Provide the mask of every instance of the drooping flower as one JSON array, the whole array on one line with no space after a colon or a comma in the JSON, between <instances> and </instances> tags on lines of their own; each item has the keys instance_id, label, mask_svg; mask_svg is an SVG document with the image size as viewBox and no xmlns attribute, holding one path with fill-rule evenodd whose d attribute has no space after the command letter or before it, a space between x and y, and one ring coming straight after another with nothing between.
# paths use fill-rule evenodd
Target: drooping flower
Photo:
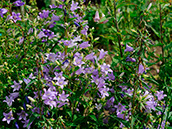
<instances>
[{"instance_id":1,"label":"drooping flower","mask_svg":"<svg viewBox=\"0 0 172 129\"><path fill-rule=\"evenodd\" d=\"M21 1L22 0L18 0L12 3L16 5L14 6L18 6L16 7L21 6L22 6L26 3Z\"/></svg>"},{"instance_id":2,"label":"drooping flower","mask_svg":"<svg viewBox=\"0 0 172 129\"><path fill-rule=\"evenodd\" d=\"M87 43L90 43L88 41L86 42L81 43L79 47L82 48L86 48L90 46L91 45Z\"/></svg>"},{"instance_id":3,"label":"drooping flower","mask_svg":"<svg viewBox=\"0 0 172 129\"><path fill-rule=\"evenodd\" d=\"M134 58L132 58L128 56L126 59L126 61L136 62L136 59Z\"/></svg>"},{"instance_id":4,"label":"drooping flower","mask_svg":"<svg viewBox=\"0 0 172 129\"><path fill-rule=\"evenodd\" d=\"M96 10L95 17L93 18L94 20L94 22L99 22L100 18L99 16L99 12L97 11Z\"/></svg>"},{"instance_id":5,"label":"drooping flower","mask_svg":"<svg viewBox=\"0 0 172 129\"><path fill-rule=\"evenodd\" d=\"M6 102L8 106L11 106L12 104L13 101L14 103L14 99L11 97L8 98L8 96L6 96L6 100L3 100L3 102Z\"/></svg>"},{"instance_id":6,"label":"drooping flower","mask_svg":"<svg viewBox=\"0 0 172 129\"><path fill-rule=\"evenodd\" d=\"M3 113L4 117L2 120L3 121L7 121L8 125L11 121L12 120L14 120L14 118L11 110L9 113Z\"/></svg>"},{"instance_id":7,"label":"drooping flower","mask_svg":"<svg viewBox=\"0 0 172 129\"><path fill-rule=\"evenodd\" d=\"M0 15L2 18L4 14L6 14L8 10L4 8L0 8Z\"/></svg>"},{"instance_id":8,"label":"drooping flower","mask_svg":"<svg viewBox=\"0 0 172 129\"><path fill-rule=\"evenodd\" d=\"M26 101L29 105L30 101L30 99L29 101L28 96L25 96Z\"/></svg>"},{"instance_id":9,"label":"drooping flower","mask_svg":"<svg viewBox=\"0 0 172 129\"><path fill-rule=\"evenodd\" d=\"M23 43L24 39L24 37L22 37L21 39L20 37L19 44L20 45Z\"/></svg>"},{"instance_id":10,"label":"drooping flower","mask_svg":"<svg viewBox=\"0 0 172 129\"><path fill-rule=\"evenodd\" d=\"M9 97L12 97L14 99L18 97L19 96L19 92L13 92L15 93L10 93Z\"/></svg>"},{"instance_id":11,"label":"drooping flower","mask_svg":"<svg viewBox=\"0 0 172 129\"><path fill-rule=\"evenodd\" d=\"M138 73L139 74L144 74L142 73L146 70L142 64L139 64Z\"/></svg>"},{"instance_id":12,"label":"drooping flower","mask_svg":"<svg viewBox=\"0 0 172 129\"><path fill-rule=\"evenodd\" d=\"M104 57L107 53L107 51L105 51L102 49L98 51L100 52L98 60L105 58Z\"/></svg>"},{"instance_id":13,"label":"drooping flower","mask_svg":"<svg viewBox=\"0 0 172 129\"><path fill-rule=\"evenodd\" d=\"M130 52L134 50L134 49L126 44L126 50L125 48L124 52L128 52L126 51Z\"/></svg>"}]
</instances>

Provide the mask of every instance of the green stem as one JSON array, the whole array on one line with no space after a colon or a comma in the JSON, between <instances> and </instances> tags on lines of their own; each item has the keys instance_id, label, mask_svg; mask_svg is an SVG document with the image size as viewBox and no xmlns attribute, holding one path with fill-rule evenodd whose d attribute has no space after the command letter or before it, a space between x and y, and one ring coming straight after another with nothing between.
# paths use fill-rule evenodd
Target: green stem
<instances>
[{"instance_id":1,"label":"green stem","mask_svg":"<svg viewBox=\"0 0 172 129\"><path fill-rule=\"evenodd\" d=\"M121 57L123 57L122 48L121 49L121 45L120 41L121 43L121 38L119 32L120 34L119 29L117 20L116 11L116 1L114 0L114 9L115 21L116 27L118 34L117 32L118 39L118 43L120 51L120 52Z\"/></svg>"},{"instance_id":2,"label":"green stem","mask_svg":"<svg viewBox=\"0 0 172 129\"><path fill-rule=\"evenodd\" d=\"M160 39L162 51L162 65L164 62L164 47L163 43L162 30L162 16L161 9L162 11L161 6L161 4L159 4L160 10Z\"/></svg>"}]
</instances>

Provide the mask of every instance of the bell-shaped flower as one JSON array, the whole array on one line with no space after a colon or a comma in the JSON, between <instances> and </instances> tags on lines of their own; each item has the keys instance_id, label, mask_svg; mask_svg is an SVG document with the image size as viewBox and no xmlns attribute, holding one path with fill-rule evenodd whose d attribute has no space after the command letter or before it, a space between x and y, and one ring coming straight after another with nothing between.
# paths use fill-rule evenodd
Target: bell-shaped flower
<instances>
[{"instance_id":1,"label":"bell-shaped flower","mask_svg":"<svg viewBox=\"0 0 172 129\"><path fill-rule=\"evenodd\" d=\"M130 52L134 50L134 49L126 44L126 50L125 48L124 52L128 52L126 51Z\"/></svg>"},{"instance_id":2,"label":"bell-shaped flower","mask_svg":"<svg viewBox=\"0 0 172 129\"><path fill-rule=\"evenodd\" d=\"M99 12L97 11L96 10L95 17L93 18L94 20L94 22L99 22L100 18L99 16Z\"/></svg>"}]
</instances>

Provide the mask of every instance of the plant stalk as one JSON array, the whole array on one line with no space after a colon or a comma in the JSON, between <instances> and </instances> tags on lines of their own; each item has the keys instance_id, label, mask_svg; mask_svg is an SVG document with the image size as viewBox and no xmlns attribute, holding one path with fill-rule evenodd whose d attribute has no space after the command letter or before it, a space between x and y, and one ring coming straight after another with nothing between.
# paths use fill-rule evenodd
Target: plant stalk
<instances>
[{"instance_id":1,"label":"plant stalk","mask_svg":"<svg viewBox=\"0 0 172 129\"><path fill-rule=\"evenodd\" d=\"M116 11L116 1L114 0L114 9L115 21L116 27L118 34L117 33L118 39L118 43L120 51L120 56L123 57L122 48L121 49L121 45L120 41L121 43L121 38L119 34L119 29L117 20Z\"/></svg>"}]
</instances>

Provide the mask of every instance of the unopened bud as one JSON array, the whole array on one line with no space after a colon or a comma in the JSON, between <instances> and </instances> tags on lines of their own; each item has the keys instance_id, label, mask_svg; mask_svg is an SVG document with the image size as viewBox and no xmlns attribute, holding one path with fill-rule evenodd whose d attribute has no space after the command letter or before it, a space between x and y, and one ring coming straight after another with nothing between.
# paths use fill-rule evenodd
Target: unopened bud
<instances>
[{"instance_id":1,"label":"unopened bud","mask_svg":"<svg viewBox=\"0 0 172 129\"><path fill-rule=\"evenodd\" d=\"M19 98L16 99L19 101L21 101L21 99Z\"/></svg>"},{"instance_id":2,"label":"unopened bud","mask_svg":"<svg viewBox=\"0 0 172 129\"><path fill-rule=\"evenodd\" d=\"M25 105L29 108L32 108L32 106L28 104Z\"/></svg>"},{"instance_id":3,"label":"unopened bud","mask_svg":"<svg viewBox=\"0 0 172 129\"><path fill-rule=\"evenodd\" d=\"M9 64L7 62L3 62L5 63L3 64L7 66Z\"/></svg>"},{"instance_id":4,"label":"unopened bud","mask_svg":"<svg viewBox=\"0 0 172 129\"><path fill-rule=\"evenodd\" d=\"M20 106L20 109L23 110L24 110L24 108Z\"/></svg>"},{"instance_id":5,"label":"unopened bud","mask_svg":"<svg viewBox=\"0 0 172 129\"><path fill-rule=\"evenodd\" d=\"M53 80L52 83L54 85L56 85Z\"/></svg>"},{"instance_id":6,"label":"unopened bud","mask_svg":"<svg viewBox=\"0 0 172 129\"><path fill-rule=\"evenodd\" d=\"M57 65L59 65L61 64L57 61L55 61Z\"/></svg>"},{"instance_id":7,"label":"unopened bud","mask_svg":"<svg viewBox=\"0 0 172 129\"><path fill-rule=\"evenodd\" d=\"M31 98L33 97L28 96L28 98L31 102L35 102L35 99Z\"/></svg>"}]
</instances>

